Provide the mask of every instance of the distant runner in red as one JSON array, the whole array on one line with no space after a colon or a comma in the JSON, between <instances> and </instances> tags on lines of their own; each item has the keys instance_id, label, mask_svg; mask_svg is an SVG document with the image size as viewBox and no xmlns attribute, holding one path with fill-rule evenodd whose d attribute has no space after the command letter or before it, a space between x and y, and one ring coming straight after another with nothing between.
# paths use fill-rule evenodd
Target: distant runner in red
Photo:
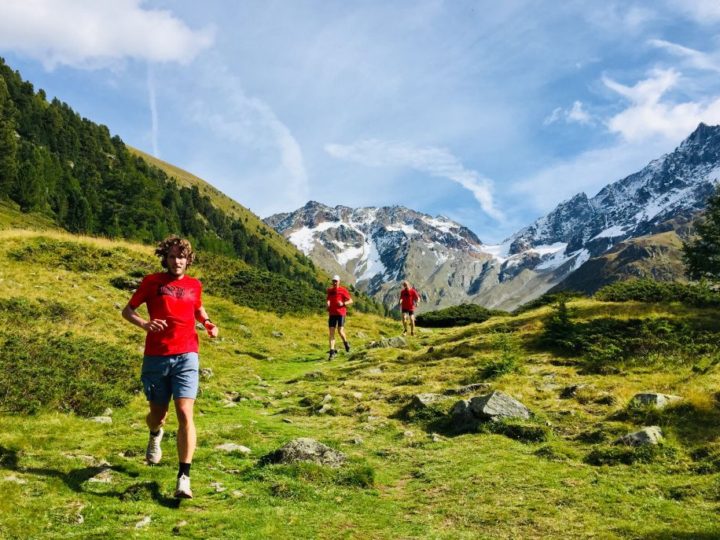
<instances>
[{"instance_id":1,"label":"distant runner in red","mask_svg":"<svg viewBox=\"0 0 720 540\"><path fill-rule=\"evenodd\" d=\"M402 313L403 331L404 336L407 332L408 319L409 319L411 331L411 335L414 336L415 326L415 318L414 311L420 300L420 297L417 291L411 287L408 281L403 281L400 296L400 304Z\"/></svg>"},{"instance_id":2,"label":"distant runner in red","mask_svg":"<svg viewBox=\"0 0 720 540\"><path fill-rule=\"evenodd\" d=\"M353 301L350 296L349 292L344 287L340 286L340 277L336 274L332 279L332 286L327 289L327 307L329 314L328 324L329 326L329 361L338 353L335 349L335 329L338 328L338 332L343 341L346 352L350 352L350 344L348 343L344 328L347 311L347 306L351 305Z\"/></svg>"},{"instance_id":3,"label":"distant runner in red","mask_svg":"<svg viewBox=\"0 0 720 540\"><path fill-rule=\"evenodd\" d=\"M195 328L195 321L201 322L211 339L218 336L218 327L211 322L202 304L202 284L197 280L184 274L195 258L189 241L172 235L158 244L155 252L165 270L145 277L122 312L123 317L146 332L145 348L141 379L150 410L145 419L150 432L146 453L147 464L158 464L162 456L161 443L170 400L174 400L178 421L177 446L179 465L175 498L193 498L190 486L190 468L196 444L196 432L193 417L193 408L198 389L199 374L198 337ZM136 311L143 302L147 305L150 320L143 319Z\"/></svg>"}]
</instances>

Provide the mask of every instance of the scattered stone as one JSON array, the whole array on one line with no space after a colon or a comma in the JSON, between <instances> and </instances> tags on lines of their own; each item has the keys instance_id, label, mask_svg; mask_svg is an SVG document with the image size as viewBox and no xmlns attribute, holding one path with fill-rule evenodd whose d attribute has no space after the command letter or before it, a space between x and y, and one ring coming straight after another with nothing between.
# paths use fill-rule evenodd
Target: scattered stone
<instances>
[{"instance_id":1,"label":"scattered stone","mask_svg":"<svg viewBox=\"0 0 720 540\"><path fill-rule=\"evenodd\" d=\"M487 383L473 383L464 386L452 389L449 389L444 392L445 395L460 395L477 391L488 391L491 387L491 385Z\"/></svg>"},{"instance_id":2,"label":"scattered stone","mask_svg":"<svg viewBox=\"0 0 720 540\"><path fill-rule=\"evenodd\" d=\"M201 368L200 371L200 376L201 380L207 380L213 377L214 373L212 369L210 368Z\"/></svg>"},{"instance_id":3,"label":"scattered stone","mask_svg":"<svg viewBox=\"0 0 720 540\"><path fill-rule=\"evenodd\" d=\"M114 306L114 308L119 310L122 309L123 309L121 304L117 303L115 303Z\"/></svg>"},{"instance_id":4,"label":"scattered stone","mask_svg":"<svg viewBox=\"0 0 720 540\"><path fill-rule=\"evenodd\" d=\"M328 403L326 403L322 405L322 407L316 412L319 414L327 414L332 411L332 406Z\"/></svg>"},{"instance_id":5,"label":"scattered stone","mask_svg":"<svg viewBox=\"0 0 720 540\"><path fill-rule=\"evenodd\" d=\"M397 336L390 338L384 338L378 341L373 341L368 344L368 348L403 348L407 347L407 342L405 338L401 336Z\"/></svg>"},{"instance_id":6,"label":"scattered stone","mask_svg":"<svg viewBox=\"0 0 720 540\"><path fill-rule=\"evenodd\" d=\"M441 442L445 439L436 433L430 433L429 436L431 438L432 442Z\"/></svg>"},{"instance_id":7,"label":"scattered stone","mask_svg":"<svg viewBox=\"0 0 720 540\"><path fill-rule=\"evenodd\" d=\"M352 392L351 395L354 399L359 400L361 400L363 396L363 393L361 392Z\"/></svg>"},{"instance_id":8,"label":"scattered stone","mask_svg":"<svg viewBox=\"0 0 720 540\"><path fill-rule=\"evenodd\" d=\"M229 453L239 453L247 455L251 453L251 449L245 446L232 443L224 443L215 447L215 449Z\"/></svg>"},{"instance_id":9,"label":"scattered stone","mask_svg":"<svg viewBox=\"0 0 720 540\"><path fill-rule=\"evenodd\" d=\"M227 490L228 489L221 484L223 483L217 482L213 482L209 484L211 485L210 486L214 488L216 493L221 493Z\"/></svg>"},{"instance_id":10,"label":"scattered stone","mask_svg":"<svg viewBox=\"0 0 720 540\"><path fill-rule=\"evenodd\" d=\"M282 463L287 464L299 462L311 462L332 467L340 467L347 459L346 455L323 444L311 438L298 438L288 443L279 449L264 456L261 460L261 464L276 463Z\"/></svg>"},{"instance_id":11,"label":"scattered stone","mask_svg":"<svg viewBox=\"0 0 720 540\"><path fill-rule=\"evenodd\" d=\"M97 416L89 418L91 421L102 424L112 424L112 418L109 416Z\"/></svg>"},{"instance_id":12,"label":"scattered stone","mask_svg":"<svg viewBox=\"0 0 720 540\"><path fill-rule=\"evenodd\" d=\"M113 479L112 474L112 469L108 466L103 466L99 472L92 477L88 479L88 482L99 483L103 483L107 484L112 483Z\"/></svg>"},{"instance_id":13,"label":"scattered stone","mask_svg":"<svg viewBox=\"0 0 720 540\"><path fill-rule=\"evenodd\" d=\"M106 408L103 413L103 416L106 416L110 417L112 416L114 411L110 408Z\"/></svg>"},{"instance_id":14,"label":"scattered stone","mask_svg":"<svg viewBox=\"0 0 720 540\"><path fill-rule=\"evenodd\" d=\"M364 439L360 437L353 437L350 442L355 445L360 445L364 444Z\"/></svg>"},{"instance_id":15,"label":"scattered stone","mask_svg":"<svg viewBox=\"0 0 720 540\"><path fill-rule=\"evenodd\" d=\"M22 485L27 483L27 480L19 477L14 474L11 474L3 478L3 481L10 482Z\"/></svg>"},{"instance_id":16,"label":"scattered stone","mask_svg":"<svg viewBox=\"0 0 720 540\"><path fill-rule=\"evenodd\" d=\"M85 298L89 301L93 302L97 302L97 299L94 297L90 295L89 295Z\"/></svg>"},{"instance_id":17,"label":"scattered stone","mask_svg":"<svg viewBox=\"0 0 720 540\"><path fill-rule=\"evenodd\" d=\"M682 400L682 397L678 396L659 393L649 393L638 393L631 399L630 404L632 406L649 406L661 409L672 403Z\"/></svg>"},{"instance_id":18,"label":"scattered stone","mask_svg":"<svg viewBox=\"0 0 720 540\"><path fill-rule=\"evenodd\" d=\"M589 385L585 384L577 384L571 385L566 387L561 390L560 395L560 399L570 399L575 398L579 391L589 387Z\"/></svg>"},{"instance_id":19,"label":"scattered stone","mask_svg":"<svg viewBox=\"0 0 720 540\"><path fill-rule=\"evenodd\" d=\"M443 396L439 394L429 393L422 393L413 395L411 399L409 404L407 405L407 409L412 410L423 410L427 409L431 407L435 404L443 399Z\"/></svg>"},{"instance_id":20,"label":"scattered stone","mask_svg":"<svg viewBox=\"0 0 720 540\"><path fill-rule=\"evenodd\" d=\"M328 394L326 394L323 399L321 403L322 403L324 404L329 402L333 399L332 395Z\"/></svg>"},{"instance_id":21,"label":"scattered stone","mask_svg":"<svg viewBox=\"0 0 720 540\"><path fill-rule=\"evenodd\" d=\"M469 400L462 400L456 403L451 410L449 416L450 424L455 431L474 431L480 422L515 418L526 419L530 418L530 412L524 405L507 394L499 391L495 391L489 394L474 397Z\"/></svg>"},{"instance_id":22,"label":"scattered stone","mask_svg":"<svg viewBox=\"0 0 720 540\"><path fill-rule=\"evenodd\" d=\"M229 408L236 407L238 403L234 400L229 400L225 399L227 400L223 400L224 405L224 408Z\"/></svg>"},{"instance_id":23,"label":"scattered stone","mask_svg":"<svg viewBox=\"0 0 720 540\"><path fill-rule=\"evenodd\" d=\"M663 436L661 428L658 426L648 426L650 427L645 427L639 431L625 435L617 439L614 444L621 444L631 446L641 446L651 444L656 445L663 440Z\"/></svg>"},{"instance_id":24,"label":"scattered stone","mask_svg":"<svg viewBox=\"0 0 720 540\"><path fill-rule=\"evenodd\" d=\"M406 438L412 438L415 436L414 432L408 430L408 431L403 432L403 437Z\"/></svg>"},{"instance_id":25,"label":"scattered stone","mask_svg":"<svg viewBox=\"0 0 720 540\"><path fill-rule=\"evenodd\" d=\"M152 521L150 516L145 516L144 518L135 524L135 528L138 529L144 528L144 527L148 526L151 522Z\"/></svg>"},{"instance_id":26,"label":"scattered stone","mask_svg":"<svg viewBox=\"0 0 720 540\"><path fill-rule=\"evenodd\" d=\"M382 369L378 367L374 367L367 370L366 373L370 375L379 375L383 373Z\"/></svg>"},{"instance_id":27,"label":"scattered stone","mask_svg":"<svg viewBox=\"0 0 720 540\"><path fill-rule=\"evenodd\" d=\"M282 418L283 423L292 424L294 423L291 419L287 418Z\"/></svg>"},{"instance_id":28,"label":"scattered stone","mask_svg":"<svg viewBox=\"0 0 720 540\"><path fill-rule=\"evenodd\" d=\"M272 337L279 338L280 338L284 337L284 333L280 331L274 331L271 333Z\"/></svg>"},{"instance_id":29,"label":"scattered stone","mask_svg":"<svg viewBox=\"0 0 720 540\"><path fill-rule=\"evenodd\" d=\"M244 493L242 491L238 490L233 490L231 493L231 495L235 498L239 498L244 497Z\"/></svg>"}]
</instances>

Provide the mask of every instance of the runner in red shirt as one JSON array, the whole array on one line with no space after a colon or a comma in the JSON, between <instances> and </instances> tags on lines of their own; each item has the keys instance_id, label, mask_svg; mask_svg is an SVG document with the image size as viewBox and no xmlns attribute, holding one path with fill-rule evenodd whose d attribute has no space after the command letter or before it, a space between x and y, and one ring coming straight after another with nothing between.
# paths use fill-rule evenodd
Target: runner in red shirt
<instances>
[{"instance_id":1,"label":"runner in red shirt","mask_svg":"<svg viewBox=\"0 0 720 540\"><path fill-rule=\"evenodd\" d=\"M344 328L347 311L347 307L353 302L347 289L340 286L340 279L338 275L332 277L332 286L327 289L327 307L329 314L329 361L338 353L335 349L335 329L338 328L338 332L343 341L346 352L350 352L350 345L347 339Z\"/></svg>"},{"instance_id":2,"label":"runner in red shirt","mask_svg":"<svg viewBox=\"0 0 720 540\"><path fill-rule=\"evenodd\" d=\"M410 322L411 334L414 337L415 325L415 320L414 311L420 300L420 296L415 289L411 287L408 281L403 281L400 296L400 304L402 313L403 331L404 336L407 332L408 318Z\"/></svg>"},{"instance_id":3,"label":"runner in red shirt","mask_svg":"<svg viewBox=\"0 0 720 540\"><path fill-rule=\"evenodd\" d=\"M194 402L197 395L199 376L198 337L195 328L195 321L202 323L211 338L218 336L218 327L211 322L202 304L202 284L197 280L184 274L193 261L194 255L190 243L173 235L159 243L155 252L166 271L146 276L122 312L123 317L146 332L145 349L141 379L150 410L146 418L150 436L146 452L146 459L149 464L157 464L162 457L161 442L171 396L174 400L179 427L177 437L179 467L175 498L193 498L190 486L190 467L196 444L196 432L193 417ZM135 311L144 302L147 306L150 320L145 320Z\"/></svg>"}]
</instances>

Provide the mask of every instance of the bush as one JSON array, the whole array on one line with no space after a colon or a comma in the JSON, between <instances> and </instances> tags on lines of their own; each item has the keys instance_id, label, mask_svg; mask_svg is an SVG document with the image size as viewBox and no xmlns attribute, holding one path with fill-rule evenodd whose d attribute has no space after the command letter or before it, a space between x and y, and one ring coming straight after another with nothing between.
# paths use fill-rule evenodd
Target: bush
<instances>
[{"instance_id":1,"label":"bush","mask_svg":"<svg viewBox=\"0 0 720 540\"><path fill-rule=\"evenodd\" d=\"M520 306L513 311L512 314L516 315L548 305L555 304L562 301L566 302L574 298L579 298L588 297L585 293L574 291L565 291L557 293L546 293L535 299Z\"/></svg>"},{"instance_id":2,"label":"bush","mask_svg":"<svg viewBox=\"0 0 720 540\"><path fill-rule=\"evenodd\" d=\"M683 284L675 282L661 282L649 279L634 279L625 281L618 281L599 290L595 295L598 300L614 302L635 301L652 303L671 302L680 302L687 305L699 307L715 307L720 306L720 292L714 290L705 282L690 284Z\"/></svg>"},{"instance_id":3,"label":"bush","mask_svg":"<svg viewBox=\"0 0 720 540\"><path fill-rule=\"evenodd\" d=\"M449 307L444 309L423 313L417 316L416 321L416 325L424 327L451 327L462 326L474 323L481 323L496 315L506 315L506 312L491 310L475 304L461 304L461 305Z\"/></svg>"}]
</instances>

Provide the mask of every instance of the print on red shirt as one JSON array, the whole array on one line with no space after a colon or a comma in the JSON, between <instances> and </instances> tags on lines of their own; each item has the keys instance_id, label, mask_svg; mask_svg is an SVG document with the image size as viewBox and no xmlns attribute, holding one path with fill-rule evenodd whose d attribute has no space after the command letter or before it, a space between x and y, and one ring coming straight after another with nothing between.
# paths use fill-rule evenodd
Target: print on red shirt
<instances>
[{"instance_id":1,"label":"print on red shirt","mask_svg":"<svg viewBox=\"0 0 720 540\"><path fill-rule=\"evenodd\" d=\"M147 332L145 344L145 356L165 356L198 351L198 337L195 327L196 312L201 308L202 284L196 279L185 275L180 280L166 272L147 275L131 298L129 303L131 308L135 310L145 302L151 319L164 319L169 327L159 332Z\"/></svg>"}]
</instances>

